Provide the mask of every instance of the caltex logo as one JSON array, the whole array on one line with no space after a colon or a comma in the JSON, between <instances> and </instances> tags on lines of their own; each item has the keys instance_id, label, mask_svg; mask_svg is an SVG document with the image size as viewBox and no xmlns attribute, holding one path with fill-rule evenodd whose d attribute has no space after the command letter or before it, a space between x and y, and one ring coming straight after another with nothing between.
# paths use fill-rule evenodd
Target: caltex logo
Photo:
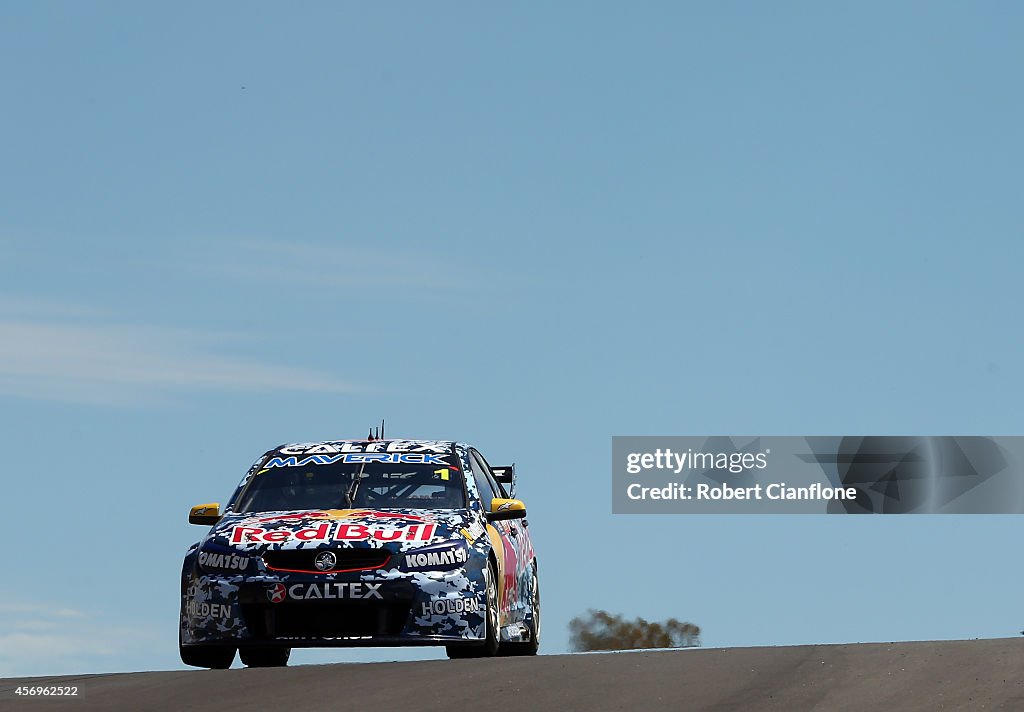
<instances>
[{"instance_id":1,"label":"caltex logo","mask_svg":"<svg viewBox=\"0 0 1024 712\"><path fill-rule=\"evenodd\" d=\"M279 583L267 591L267 595L270 602L277 603L284 601L287 593L286 588L284 584Z\"/></svg>"}]
</instances>

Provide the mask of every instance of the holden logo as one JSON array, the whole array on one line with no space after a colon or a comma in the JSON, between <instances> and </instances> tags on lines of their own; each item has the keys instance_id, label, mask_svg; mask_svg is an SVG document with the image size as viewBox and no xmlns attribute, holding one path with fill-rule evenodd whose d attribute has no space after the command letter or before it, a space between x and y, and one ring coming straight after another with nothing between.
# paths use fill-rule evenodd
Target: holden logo
<instances>
[{"instance_id":1,"label":"holden logo","mask_svg":"<svg viewBox=\"0 0 1024 712\"><path fill-rule=\"evenodd\" d=\"M267 595L270 602L279 603L285 599L286 595L286 587L282 584L278 583L272 588L267 590Z\"/></svg>"},{"instance_id":2,"label":"holden logo","mask_svg":"<svg viewBox=\"0 0 1024 712\"><path fill-rule=\"evenodd\" d=\"M328 571L334 568L337 562L337 557L332 551L324 551L317 555L314 561L314 565L318 571Z\"/></svg>"}]
</instances>

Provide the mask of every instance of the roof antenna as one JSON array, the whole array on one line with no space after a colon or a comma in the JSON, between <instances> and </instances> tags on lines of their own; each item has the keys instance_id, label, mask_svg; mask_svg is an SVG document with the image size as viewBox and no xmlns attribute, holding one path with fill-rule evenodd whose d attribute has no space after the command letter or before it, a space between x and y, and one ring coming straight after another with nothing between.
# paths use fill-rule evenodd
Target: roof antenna
<instances>
[{"instance_id":1,"label":"roof antenna","mask_svg":"<svg viewBox=\"0 0 1024 712\"><path fill-rule=\"evenodd\" d=\"M375 428L371 427L367 437L367 441L373 441L380 440L384 438L384 426L385 422L383 418L379 427L380 428Z\"/></svg>"}]
</instances>

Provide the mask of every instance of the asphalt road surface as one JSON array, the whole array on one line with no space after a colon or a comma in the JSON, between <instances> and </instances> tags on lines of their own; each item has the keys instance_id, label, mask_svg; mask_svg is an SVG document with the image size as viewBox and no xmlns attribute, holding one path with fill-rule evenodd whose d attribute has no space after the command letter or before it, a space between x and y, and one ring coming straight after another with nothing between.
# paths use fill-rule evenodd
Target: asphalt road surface
<instances>
[{"instance_id":1,"label":"asphalt road surface","mask_svg":"<svg viewBox=\"0 0 1024 712\"><path fill-rule=\"evenodd\" d=\"M722 712L736 710L838 710L901 711L974 710L1024 712L1024 638L966 641L661 651L470 660L320 665L275 669L198 670L0 679L0 710L167 710L256 711L371 710L524 712L685 710ZM77 697L18 697L13 692L18 685L76 686Z\"/></svg>"}]
</instances>

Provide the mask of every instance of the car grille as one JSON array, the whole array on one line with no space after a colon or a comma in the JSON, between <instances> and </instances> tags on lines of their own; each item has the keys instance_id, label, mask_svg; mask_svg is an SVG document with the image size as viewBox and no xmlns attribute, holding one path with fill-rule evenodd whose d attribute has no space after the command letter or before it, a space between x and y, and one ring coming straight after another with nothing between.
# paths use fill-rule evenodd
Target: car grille
<instances>
[{"instance_id":1,"label":"car grille","mask_svg":"<svg viewBox=\"0 0 1024 712\"><path fill-rule=\"evenodd\" d=\"M273 570L312 573L335 573L340 572L378 569L384 567L390 559L390 553L383 549L357 548L329 549L308 549L266 551L262 557L267 567ZM315 557L329 550L336 558L336 562L331 569L318 569L315 564Z\"/></svg>"},{"instance_id":2,"label":"car grille","mask_svg":"<svg viewBox=\"0 0 1024 712\"><path fill-rule=\"evenodd\" d=\"M247 627L256 638L376 636L399 636L410 614L411 606L409 602L397 601L370 604L359 601L305 601L269 604L255 603L241 604L242 614Z\"/></svg>"}]
</instances>

